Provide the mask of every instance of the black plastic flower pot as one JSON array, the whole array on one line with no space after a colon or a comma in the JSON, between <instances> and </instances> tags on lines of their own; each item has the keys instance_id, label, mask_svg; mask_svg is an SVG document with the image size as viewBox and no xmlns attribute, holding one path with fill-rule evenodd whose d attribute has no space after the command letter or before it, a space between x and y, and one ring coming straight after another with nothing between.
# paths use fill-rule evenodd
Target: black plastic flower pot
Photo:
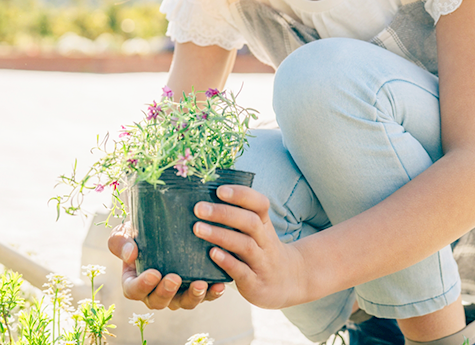
<instances>
[{"instance_id":1,"label":"black plastic flower pot","mask_svg":"<svg viewBox=\"0 0 475 345\"><path fill-rule=\"evenodd\" d=\"M214 263L209 256L209 251L214 245L195 236L192 229L195 222L199 220L193 213L193 209L196 203L200 201L224 203L216 197L216 190L220 185L231 184L243 185L251 187L254 173L235 170L216 170L219 177L216 181L203 183L195 176L184 178L176 175L176 169L167 169L160 178L166 183L155 187L145 182L139 182L130 189L130 200L131 220L136 231L135 238L138 248L138 257L136 261L136 267L138 274L150 268L157 269L164 276L170 273L177 273L186 285L195 280L203 280L209 283L228 282L232 281L231 277Z\"/></svg>"}]
</instances>

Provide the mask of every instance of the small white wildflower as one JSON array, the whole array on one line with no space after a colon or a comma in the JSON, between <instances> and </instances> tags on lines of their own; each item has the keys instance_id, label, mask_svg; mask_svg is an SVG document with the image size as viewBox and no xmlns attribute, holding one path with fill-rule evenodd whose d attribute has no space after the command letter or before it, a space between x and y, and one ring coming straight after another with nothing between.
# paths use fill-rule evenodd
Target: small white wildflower
<instances>
[{"instance_id":1,"label":"small white wildflower","mask_svg":"<svg viewBox=\"0 0 475 345\"><path fill-rule=\"evenodd\" d=\"M49 282L44 284L43 287L47 287L48 289L44 291L44 292L48 294L52 290L53 292L63 290L71 287L74 285L64 276L59 274L51 273L46 276Z\"/></svg>"},{"instance_id":2,"label":"small white wildflower","mask_svg":"<svg viewBox=\"0 0 475 345\"><path fill-rule=\"evenodd\" d=\"M67 290L60 292L56 297L56 301L59 307L64 310L70 312L74 310L71 305L72 297L68 288Z\"/></svg>"},{"instance_id":3,"label":"small white wildflower","mask_svg":"<svg viewBox=\"0 0 475 345\"><path fill-rule=\"evenodd\" d=\"M91 279L96 277L101 274L105 274L106 267L98 265L89 265L85 266L82 266L82 269L84 269L87 271L83 272L83 275L87 275Z\"/></svg>"},{"instance_id":4,"label":"small white wildflower","mask_svg":"<svg viewBox=\"0 0 475 345\"><path fill-rule=\"evenodd\" d=\"M82 306L87 305L92 304L93 300L88 298L81 300L76 303L81 307L84 307ZM94 304L99 307L102 306L102 305L99 300L94 300Z\"/></svg>"},{"instance_id":5,"label":"small white wildflower","mask_svg":"<svg viewBox=\"0 0 475 345\"><path fill-rule=\"evenodd\" d=\"M79 322L83 320L83 316L80 309L76 309L75 311L71 311L71 319L76 322Z\"/></svg>"},{"instance_id":6,"label":"small white wildflower","mask_svg":"<svg viewBox=\"0 0 475 345\"><path fill-rule=\"evenodd\" d=\"M210 338L208 333L199 333L201 334L196 334L190 337L185 345L213 345L214 341L214 339Z\"/></svg>"},{"instance_id":7,"label":"small white wildflower","mask_svg":"<svg viewBox=\"0 0 475 345\"><path fill-rule=\"evenodd\" d=\"M137 314L133 313L133 317L129 318L129 323L132 324L133 324L141 328L144 327L144 326L154 322L154 319L150 318L155 314L153 313L141 314Z\"/></svg>"}]
</instances>

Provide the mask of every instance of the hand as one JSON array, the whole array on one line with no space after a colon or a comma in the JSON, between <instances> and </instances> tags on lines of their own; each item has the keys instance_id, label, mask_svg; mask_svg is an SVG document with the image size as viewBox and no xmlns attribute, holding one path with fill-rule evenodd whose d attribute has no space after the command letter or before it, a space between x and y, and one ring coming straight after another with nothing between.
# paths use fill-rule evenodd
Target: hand
<instances>
[{"instance_id":1,"label":"hand","mask_svg":"<svg viewBox=\"0 0 475 345\"><path fill-rule=\"evenodd\" d=\"M161 273L154 269L147 270L138 276L136 271L135 260L138 254L138 249L132 235L133 231L132 224L128 222L114 228L111 233L108 243L110 251L119 258L123 260L122 285L125 297L134 300L140 300L146 304L149 309L163 309L167 307L173 310L181 308L186 309L192 309L205 300L210 301L217 299L224 293L224 284L215 284L208 288L208 284L203 281L196 281L190 284L189 288L182 292L178 291L182 281L178 275L174 274L169 274L162 278Z\"/></svg>"},{"instance_id":2,"label":"hand","mask_svg":"<svg viewBox=\"0 0 475 345\"><path fill-rule=\"evenodd\" d=\"M239 259L219 248L211 248L210 255L212 260L229 274L235 281L238 289L243 297L253 304L263 308L278 309L297 304L304 298L305 290L302 283L298 279L305 281L305 275L302 270L303 261L299 251L294 246L281 243L268 216L269 201L265 196L247 187L234 185L218 187L217 195L221 200L240 207L223 204L216 204L204 202L196 203L194 211L197 217L204 220L229 226L240 231L230 230L198 221L194 226L193 230L198 237L215 244L235 254Z\"/></svg>"}]
</instances>

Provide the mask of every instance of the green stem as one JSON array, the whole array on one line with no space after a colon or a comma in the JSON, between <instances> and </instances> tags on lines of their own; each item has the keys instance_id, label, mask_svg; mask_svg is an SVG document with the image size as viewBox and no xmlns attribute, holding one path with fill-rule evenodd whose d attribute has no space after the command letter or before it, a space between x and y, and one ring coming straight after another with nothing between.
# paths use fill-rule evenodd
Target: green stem
<instances>
[{"instance_id":1,"label":"green stem","mask_svg":"<svg viewBox=\"0 0 475 345\"><path fill-rule=\"evenodd\" d=\"M142 345L144 344L143 328L143 326L142 324L140 328L141 336Z\"/></svg>"},{"instance_id":2,"label":"green stem","mask_svg":"<svg viewBox=\"0 0 475 345\"><path fill-rule=\"evenodd\" d=\"M58 337L62 336L61 335L60 320L61 322L60 313L61 315L60 311L61 309L59 305L58 306L58 318L57 322L58 328Z\"/></svg>"},{"instance_id":3,"label":"green stem","mask_svg":"<svg viewBox=\"0 0 475 345\"><path fill-rule=\"evenodd\" d=\"M83 333L81 343L81 345L83 345L85 341L86 331L87 333L87 327L85 327Z\"/></svg>"},{"instance_id":4,"label":"green stem","mask_svg":"<svg viewBox=\"0 0 475 345\"><path fill-rule=\"evenodd\" d=\"M56 317L56 311L57 295L58 291L56 289L55 294L53 301L53 312L52 333L52 337L53 345L54 345L56 340L55 339L55 335Z\"/></svg>"},{"instance_id":5,"label":"green stem","mask_svg":"<svg viewBox=\"0 0 475 345\"><path fill-rule=\"evenodd\" d=\"M5 312L2 313L2 314L4 321L4 322L6 326L9 339L10 345L13 345L13 337L9 326L7 320L7 316Z\"/></svg>"},{"instance_id":6,"label":"green stem","mask_svg":"<svg viewBox=\"0 0 475 345\"><path fill-rule=\"evenodd\" d=\"M95 297L94 288L94 278L91 274L91 279L92 295L92 308L94 308Z\"/></svg>"}]
</instances>

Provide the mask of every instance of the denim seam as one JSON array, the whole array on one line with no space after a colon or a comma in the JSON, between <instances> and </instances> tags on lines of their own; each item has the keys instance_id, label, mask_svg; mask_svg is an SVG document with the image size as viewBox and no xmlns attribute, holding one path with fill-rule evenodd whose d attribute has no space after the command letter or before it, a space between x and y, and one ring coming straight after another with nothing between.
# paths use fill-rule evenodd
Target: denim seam
<instances>
[{"instance_id":1,"label":"denim seam","mask_svg":"<svg viewBox=\"0 0 475 345\"><path fill-rule=\"evenodd\" d=\"M433 93L425 88L419 85L409 81L402 79L391 79L391 80L384 82L375 93L375 100L372 105L376 110L376 116L375 121L381 123L383 127L386 134L386 137L403 169L408 177L409 181L413 180L412 179L409 174L400 157L391 140L384 122L380 120L378 114L379 110L376 108L376 104L378 101L378 95L384 86L390 83L398 81L411 84L421 89L422 89L438 99L438 96Z\"/></svg>"},{"instance_id":2,"label":"denim seam","mask_svg":"<svg viewBox=\"0 0 475 345\"><path fill-rule=\"evenodd\" d=\"M447 304L447 302L446 295L454 288L458 285L458 282L455 282L448 290L441 294L428 298L427 299L414 302L405 304L393 305L395 304L388 304L376 303L368 300L364 298L356 291L357 296L366 302L377 306L398 307L402 307L426 302L443 296Z\"/></svg>"},{"instance_id":3,"label":"denim seam","mask_svg":"<svg viewBox=\"0 0 475 345\"><path fill-rule=\"evenodd\" d=\"M439 270L440 274L440 278L442 285L442 290L445 291L445 285L443 273L442 268L440 253L440 252L441 251L437 252L438 256ZM445 301L446 305L448 303L447 298L445 294L443 294Z\"/></svg>"},{"instance_id":4,"label":"denim seam","mask_svg":"<svg viewBox=\"0 0 475 345\"><path fill-rule=\"evenodd\" d=\"M411 181L412 179L409 174L409 173L403 163L398 153L393 144L387 131L387 129L384 123L377 121L382 124L383 127L386 134L386 137L388 141L391 146L393 151L397 158L399 162L407 176L408 180Z\"/></svg>"},{"instance_id":5,"label":"denim seam","mask_svg":"<svg viewBox=\"0 0 475 345\"><path fill-rule=\"evenodd\" d=\"M406 80L402 79L392 79L383 83L375 93L375 95L377 95L385 85L390 83L399 81L413 85L429 93L433 96L439 99L439 96L426 88L411 81ZM374 101L373 105L374 107L377 101L377 100Z\"/></svg>"},{"instance_id":6,"label":"denim seam","mask_svg":"<svg viewBox=\"0 0 475 345\"><path fill-rule=\"evenodd\" d=\"M326 332L330 326L331 324L332 326L333 322L340 318L340 314L341 315L343 310L347 304L348 302L348 301L352 295L352 292L350 292L339 311L335 316L335 317L331 319L331 320L326 327L326 328L319 332L314 334L310 335L311 337L316 336L317 336ZM354 292L354 289L353 290Z\"/></svg>"},{"instance_id":7,"label":"denim seam","mask_svg":"<svg viewBox=\"0 0 475 345\"><path fill-rule=\"evenodd\" d=\"M292 197L299 183L303 178L303 176L301 173L300 176L295 183L293 188L287 200L283 205L285 207L295 220L297 220L297 218L290 209L290 208L287 207L287 205ZM285 235L289 234L289 222L286 222L286 226ZM295 238L294 239L295 241Z\"/></svg>"}]
</instances>

